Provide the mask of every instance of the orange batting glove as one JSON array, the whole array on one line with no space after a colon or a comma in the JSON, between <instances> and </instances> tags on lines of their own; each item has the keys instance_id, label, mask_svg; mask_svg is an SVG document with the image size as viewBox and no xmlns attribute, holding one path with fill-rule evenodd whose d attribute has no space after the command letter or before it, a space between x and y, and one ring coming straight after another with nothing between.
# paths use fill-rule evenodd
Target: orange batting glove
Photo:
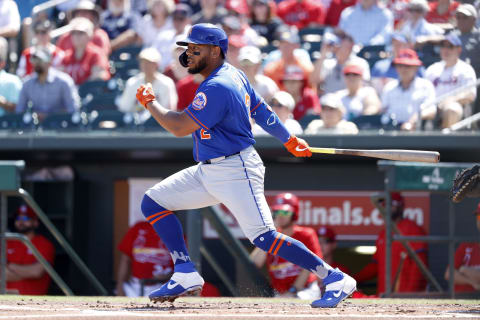
<instances>
[{"instance_id":1,"label":"orange batting glove","mask_svg":"<svg viewBox=\"0 0 480 320\"><path fill-rule=\"evenodd\" d=\"M288 151L297 157L311 157L312 155L311 151L309 150L309 146L307 142L306 141L302 139L292 135L289 139L284 145Z\"/></svg>"},{"instance_id":2,"label":"orange batting glove","mask_svg":"<svg viewBox=\"0 0 480 320\"><path fill-rule=\"evenodd\" d=\"M147 103L151 102L156 100L156 98L152 88L150 84L146 84L148 85L141 85L137 90L136 97L139 102L146 108L147 108Z\"/></svg>"}]
</instances>

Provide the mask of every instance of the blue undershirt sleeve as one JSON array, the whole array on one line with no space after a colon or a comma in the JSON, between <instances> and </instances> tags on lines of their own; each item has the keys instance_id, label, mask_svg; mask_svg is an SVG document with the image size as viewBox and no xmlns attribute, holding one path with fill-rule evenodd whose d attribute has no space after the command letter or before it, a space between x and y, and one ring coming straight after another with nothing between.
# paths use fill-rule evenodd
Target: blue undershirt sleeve
<instances>
[{"instance_id":1,"label":"blue undershirt sleeve","mask_svg":"<svg viewBox=\"0 0 480 320\"><path fill-rule=\"evenodd\" d=\"M267 132L278 139L283 143L287 142L291 136L288 130L273 111L270 106L263 101L261 101L258 105L251 110L251 115L255 122Z\"/></svg>"}]
</instances>

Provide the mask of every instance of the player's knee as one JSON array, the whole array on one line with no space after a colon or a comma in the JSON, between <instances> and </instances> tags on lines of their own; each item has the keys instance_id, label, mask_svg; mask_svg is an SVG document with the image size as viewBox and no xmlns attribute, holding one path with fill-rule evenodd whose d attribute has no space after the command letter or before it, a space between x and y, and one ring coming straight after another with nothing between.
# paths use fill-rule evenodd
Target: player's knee
<instances>
[{"instance_id":1,"label":"player's knee","mask_svg":"<svg viewBox=\"0 0 480 320\"><path fill-rule=\"evenodd\" d=\"M251 241L254 245L261 249L265 251L268 251L277 237L279 233L278 232L274 230L270 230L270 231L264 233L259 236Z\"/></svg>"},{"instance_id":2,"label":"player's knee","mask_svg":"<svg viewBox=\"0 0 480 320\"><path fill-rule=\"evenodd\" d=\"M153 214L163 211L167 210L161 206L152 199L149 196L145 194L142 200L141 205L141 210L144 216L147 217L151 216Z\"/></svg>"}]
</instances>

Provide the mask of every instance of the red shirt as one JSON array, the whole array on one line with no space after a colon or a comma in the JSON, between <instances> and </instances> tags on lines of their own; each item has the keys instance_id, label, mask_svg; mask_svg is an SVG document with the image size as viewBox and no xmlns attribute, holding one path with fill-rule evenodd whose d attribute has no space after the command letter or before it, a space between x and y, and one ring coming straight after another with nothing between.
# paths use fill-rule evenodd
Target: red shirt
<instances>
[{"instance_id":1,"label":"red shirt","mask_svg":"<svg viewBox=\"0 0 480 320\"><path fill-rule=\"evenodd\" d=\"M31 61L32 54L36 47L29 47L22 52L16 74L22 78L33 73L33 65ZM49 51L52 56L52 66L57 67L61 64L65 54L63 50L53 44L48 47Z\"/></svg>"},{"instance_id":2,"label":"red shirt","mask_svg":"<svg viewBox=\"0 0 480 320\"><path fill-rule=\"evenodd\" d=\"M282 293L286 292L293 284L295 280L302 270L302 268L276 255L269 254L267 257L267 267L271 281L272 286L277 292ZM322 257L322 255L317 234L313 228L295 225L293 228L293 233L291 237L301 242L314 253L320 257ZM315 275L311 273L306 283L306 286L317 279ZM289 245L287 243L283 245Z\"/></svg>"},{"instance_id":3,"label":"red shirt","mask_svg":"<svg viewBox=\"0 0 480 320\"><path fill-rule=\"evenodd\" d=\"M110 40L107 33L101 28L96 28L92 37L91 42L102 50L106 56L109 56L111 51ZM71 33L66 33L59 38L56 44L58 47L65 51L70 50L68 49L73 49L73 44L71 38Z\"/></svg>"},{"instance_id":4,"label":"red shirt","mask_svg":"<svg viewBox=\"0 0 480 320\"><path fill-rule=\"evenodd\" d=\"M396 272L400 264L401 258L401 252L407 253L406 250L399 241L394 241L392 245L391 273L392 291L397 292L416 292L425 290L427 283L416 263L407 255L403 263L398 280L397 287L393 286ZM378 266L377 272L378 276L377 289L378 296L385 291L385 229L380 232L376 245L376 252L373 257L376 261ZM407 236L421 236L425 235L424 230L411 220L407 219L403 219L396 224L401 234ZM428 248L427 243L421 242L410 242L408 243L427 267L427 252Z\"/></svg>"},{"instance_id":5,"label":"red shirt","mask_svg":"<svg viewBox=\"0 0 480 320\"><path fill-rule=\"evenodd\" d=\"M304 115L308 113L319 114L321 110L319 99L317 95L314 90L306 86L303 91L303 95L301 100L297 103L293 111L293 115L295 120L300 120Z\"/></svg>"},{"instance_id":6,"label":"red shirt","mask_svg":"<svg viewBox=\"0 0 480 320\"><path fill-rule=\"evenodd\" d=\"M120 251L129 256L132 262L131 269L132 276L141 279L150 279L160 275L169 275L173 270L173 262L169 251L160 239L151 225L145 221L141 221L132 226L127 232L118 247Z\"/></svg>"},{"instance_id":7,"label":"red shirt","mask_svg":"<svg viewBox=\"0 0 480 320\"><path fill-rule=\"evenodd\" d=\"M62 63L65 72L71 76L75 82L75 84L79 85L83 83L89 79L91 75L91 70L94 66L98 66L106 71L109 76L102 80L107 80L110 78L109 69L109 64L107 56L96 46L91 43L88 43L85 50L84 54L80 60L76 59L73 48L66 51L65 57Z\"/></svg>"},{"instance_id":8,"label":"red shirt","mask_svg":"<svg viewBox=\"0 0 480 320\"><path fill-rule=\"evenodd\" d=\"M480 243L462 243L457 249L455 253L454 262L455 269L459 269L462 266L476 267L480 267ZM464 284L466 285L455 285L455 292L468 292L477 291L470 285Z\"/></svg>"},{"instance_id":9,"label":"red shirt","mask_svg":"<svg viewBox=\"0 0 480 320\"><path fill-rule=\"evenodd\" d=\"M321 25L324 24L325 18L325 10L320 4L310 0L285 0L278 4L277 14L286 24L295 26L299 29L306 27L311 24L317 24Z\"/></svg>"},{"instance_id":10,"label":"red shirt","mask_svg":"<svg viewBox=\"0 0 480 320\"><path fill-rule=\"evenodd\" d=\"M193 100L195 96L196 91L201 83L194 82L193 76L190 75L180 80L176 83L176 87L178 96L177 111L181 111L187 108Z\"/></svg>"},{"instance_id":11,"label":"red shirt","mask_svg":"<svg viewBox=\"0 0 480 320\"><path fill-rule=\"evenodd\" d=\"M327 12L325 20L325 25L336 26L338 25L341 13L345 8L352 6L356 4L357 0L332 0Z\"/></svg>"},{"instance_id":12,"label":"red shirt","mask_svg":"<svg viewBox=\"0 0 480 320\"><path fill-rule=\"evenodd\" d=\"M453 18L454 20L456 11L459 5L459 3L455 1L452 1L447 11L441 15L438 14L437 9L438 5L438 1L436 2L430 2L429 5L430 8L429 11L425 17L426 20L431 23L449 23Z\"/></svg>"},{"instance_id":13,"label":"red shirt","mask_svg":"<svg viewBox=\"0 0 480 320\"><path fill-rule=\"evenodd\" d=\"M25 279L18 281L7 282L7 289L18 290L19 294L24 295L43 295L47 294L51 278L46 271L45 271L41 277L37 279ZM7 240L7 263L10 263L22 265L30 265L38 262L37 260L31 252L22 242L15 240ZM33 245L34 245L45 259L52 265L53 265L55 254L55 249L52 243L44 237L40 235L35 235L31 240Z\"/></svg>"}]
</instances>

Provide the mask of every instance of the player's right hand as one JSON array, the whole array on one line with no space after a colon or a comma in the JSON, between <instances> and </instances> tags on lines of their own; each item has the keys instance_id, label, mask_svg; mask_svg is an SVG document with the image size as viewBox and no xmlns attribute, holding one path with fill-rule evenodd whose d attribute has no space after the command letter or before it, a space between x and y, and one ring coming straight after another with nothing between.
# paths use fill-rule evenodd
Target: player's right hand
<instances>
[{"instance_id":1,"label":"player's right hand","mask_svg":"<svg viewBox=\"0 0 480 320\"><path fill-rule=\"evenodd\" d=\"M309 146L307 142L306 141L302 139L292 135L289 139L284 145L290 153L297 157L311 157L312 155L311 151L309 150Z\"/></svg>"},{"instance_id":2,"label":"player's right hand","mask_svg":"<svg viewBox=\"0 0 480 320\"><path fill-rule=\"evenodd\" d=\"M152 88L150 84L149 83L145 85L141 85L137 90L136 97L139 102L146 108L148 103L156 100L156 98Z\"/></svg>"}]
</instances>

